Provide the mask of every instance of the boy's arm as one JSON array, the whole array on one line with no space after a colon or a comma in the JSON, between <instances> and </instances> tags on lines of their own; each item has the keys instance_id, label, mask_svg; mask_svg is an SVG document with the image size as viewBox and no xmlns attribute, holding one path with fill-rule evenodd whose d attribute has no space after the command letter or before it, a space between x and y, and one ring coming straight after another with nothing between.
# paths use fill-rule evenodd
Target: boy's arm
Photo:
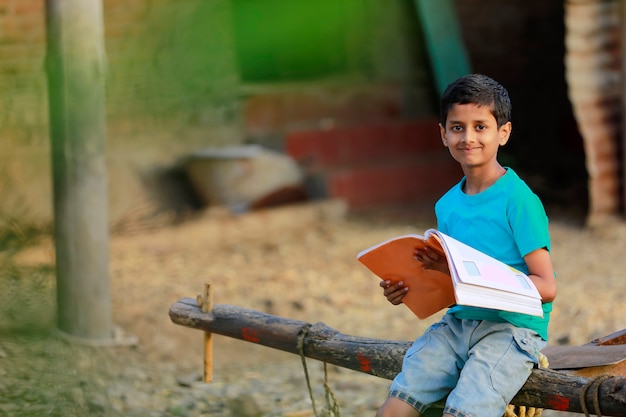
<instances>
[{"instance_id":1,"label":"boy's arm","mask_svg":"<svg viewBox=\"0 0 626 417\"><path fill-rule=\"evenodd\" d=\"M528 254L523 258L528 267L529 271L528 275L535 285L542 298L542 302L550 302L554 300L557 292L555 275L549 252L545 248L534 251Z\"/></svg>"}]
</instances>

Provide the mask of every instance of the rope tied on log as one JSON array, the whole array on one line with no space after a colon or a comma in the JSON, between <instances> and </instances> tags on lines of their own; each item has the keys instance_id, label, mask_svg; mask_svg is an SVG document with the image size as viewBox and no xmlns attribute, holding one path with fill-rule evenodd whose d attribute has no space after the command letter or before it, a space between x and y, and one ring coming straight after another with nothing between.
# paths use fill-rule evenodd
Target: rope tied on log
<instances>
[{"instance_id":1,"label":"rope tied on log","mask_svg":"<svg viewBox=\"0 0 626 417\"><path fill-rule=\"evenodd\" d=\"M587 393L591 390L594 409L595 413L597 417L602 417L599 402L599 392L601 384L608 379L612 378L612 376L608 374L601 374L590 380L588 384L584 387L580 393L579 397L581 406L586 417L591 417L586 403L586 399Z\"/></svg>"},{"instance_id":2,"label":"rope tied on log","mask_svg":"<svg viewBox=\"0 0 626 417\"><path fill-rule=\"evenodd\" d=\"M341 417L340 407L332 390L328 382L327 362L323 362L324 370L324 383L326 407L322 410L321 415L317 413L315 401L313 393L304 351L304 342L309 332L311 325L309 324L305 324L298 333L297 344L297 350L301 358L306 381L309 394L312 405L313 412L316 417L328 417L332 416Z\"/></svg>"}]
</instances>

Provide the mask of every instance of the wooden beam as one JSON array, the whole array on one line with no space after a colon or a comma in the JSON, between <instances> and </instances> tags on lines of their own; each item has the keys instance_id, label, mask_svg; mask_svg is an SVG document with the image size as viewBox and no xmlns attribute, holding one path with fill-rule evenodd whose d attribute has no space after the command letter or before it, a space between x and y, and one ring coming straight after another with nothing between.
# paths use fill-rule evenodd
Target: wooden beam
<instances>
[{"instance_id":1,"label":"wooden beam","mask_svg":"<svg viewBox=\"0 0 626 417\"><path fill-rule=\"evenodd\" d=\"M296 354L303 354L308 357L339 366L392 380L400 370L404 354L411 345L411 341L393 341L345 335L321 323L311 324L301 321L279 317L231 305L215 305L211 313L202 313L195 299L184 298L172 305L169 312L171 320L176 324L230 337ZM626 378L618 377L597 380L548 369L535 369L524 386L513 400L513 404L546 409L584 413L583 406L592 412L597 399L603 416L626 416ZM298 349L299 340L303 348L301 353Z\"/></svg>"}]
</instances>

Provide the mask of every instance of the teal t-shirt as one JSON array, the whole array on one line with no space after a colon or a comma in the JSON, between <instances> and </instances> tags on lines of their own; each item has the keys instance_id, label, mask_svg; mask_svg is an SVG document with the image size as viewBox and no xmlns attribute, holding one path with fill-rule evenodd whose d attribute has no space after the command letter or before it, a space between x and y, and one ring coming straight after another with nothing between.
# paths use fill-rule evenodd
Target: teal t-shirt
<instances>
[{"instance_id":1,"label":"teal t-shirt","mask_svg":"<svg viewBox=\"0 0 626 417\"><path fill-rule=\"evenodd\" d=\"M523 257L537 249L545 248L550 251L550 239L548 227L548 217L540 200L527 185L511 168L507 168L507 172L490 187L480 193L473 195L466 194L461 190L466 178L464 178L439 199L435 206L435 210L439 230L466 244L471 246L521 271L529 273ZM500 322L509 322L517 326L535 330L544 340L548 341L548 326L552 306L551 302L542 304L544 316L540 317L517 313L482 308L457 305L451 307L447 313L452 314L461 319L486 320Z\"/></svg>"}]
</instances>

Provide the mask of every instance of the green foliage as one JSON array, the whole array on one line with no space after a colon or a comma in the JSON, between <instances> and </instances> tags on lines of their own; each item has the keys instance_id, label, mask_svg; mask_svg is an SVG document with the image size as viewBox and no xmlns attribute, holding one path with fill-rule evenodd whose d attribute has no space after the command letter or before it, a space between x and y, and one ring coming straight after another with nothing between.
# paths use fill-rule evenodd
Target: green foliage
<instances>
[{"instance_id":1,"label":"green foliage","mask_svg":"<svg viewBox=\"0 0 626 417\"><path fill-rule=\"evenodd\" d=\"M0 212L0 253L4 253L5 256L13 254L21 249L32 245L37 242L40 237L51 234L51 231L36 225L23 221L16 217L8 216Z\"/></svg>"},{"instance_id":2,"label":"green foliage","mask_svg":"<svg viewBox=\"0 0 626 417\"><path fill-rule=\"evenodd\" d=\"M151 11L138 32L122 42L110 42L109 47L111 57L108 93L110 113L116 117L141 116L167 117L182 113L190 114L203 113L205 124L222 124L236 118L236 101L238 77L235 65L231 36L229 2L210 0L194 0L183 2L173 2L156 7Z\"/></svg>"},{"instance_id":3,"label":"green foliage","mask_svg":"<svg viewBox=\"0 0 626 417\"><path fill-rule=\"evenodd\" d=\"M19 266L12 262L4 260L0 264L0 285L3 289L0 293L0 330L28 334L37 334L54 326L54 308L55 304L54 279L54 268L50 266L32 267Z\"/></svg>"},{"instance_id":4,"label":"green foliage","mask_svg":"<svg viewBox=\"0 0 626 417\"><path fill-rule=\"evenodd\" d=\"M54 268L48 265L38 266L21 266L15 263L14 258L19 252L35 244L44 236L49 235L50 231L5 215L1 215L0 234L0 290L0 330L7 330L23 332L38 332L43 328L49 328L53 325L54 309Z\"/></svg>"}]
</instances>

